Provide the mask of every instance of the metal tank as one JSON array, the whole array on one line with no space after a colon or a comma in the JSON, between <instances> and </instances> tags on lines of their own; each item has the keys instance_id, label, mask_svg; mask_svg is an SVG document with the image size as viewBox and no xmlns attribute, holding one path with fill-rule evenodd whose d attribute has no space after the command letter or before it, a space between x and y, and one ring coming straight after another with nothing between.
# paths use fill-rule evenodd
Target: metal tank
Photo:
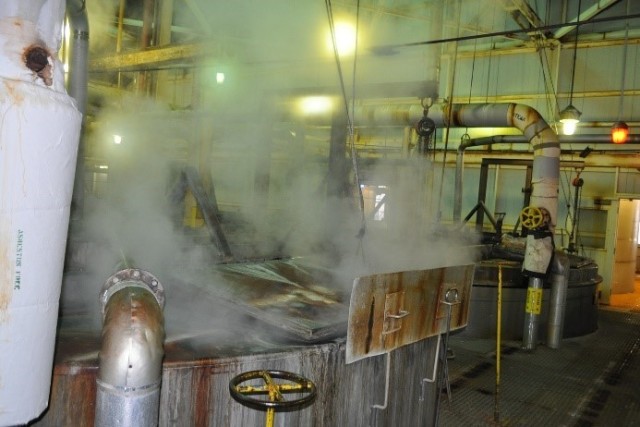
<instances>
[{"instance_id":1,"label":"metal tank","mask_svg":"<svg viewBox=\"0 0 640 427\"><path fill-rule=\"evenodd\" d=\"M385 356L378 356L345 365L345 340L313 345L280 345L261 341L259 337L248 336L231 344L207 347L204 342L193 339L167 345L162 374L159 421L159 426L264 426L265 413L240 405L229 394L229 381L240 373L261 369L273 369L294 372L308 378L316 384L318 396L313 404L299 411L276 413L276 426L368 426L374 419L378 426L404 425L434 425L436 388L434 383L427 383L422 397L423 378L431 378L437 338L431 338L396 350L391 360L388 407L385 411L373 410L372 406L383 402L385 389ZM50 409L35 426L92 426L94 418L97 364L97 359L77 360L78 353L70 352L69 347L81 345L86 349L95 349L96 338L75 336L62 337L54 371ZM218 339L229 341L229 337L218 336Z\"/></svg>"},{"instance_id":2,"label":"metal tank","mask_svg":"<svg viewBox=\"0 0 640 427\"><path fill-rule=\"evenodd\" d=\"M245 265L219 265L203 274L203 281L186 281L166 276L161 278L166 290L172 286L180 292L167 292L165 324L171 324L171 295L186 313L194 313L200 302L212 314L207 330L195 331L192 325L180 332L169 332L164 347L158 422L160 426L259 426L264 424L266 413L242 405L232 398L228 384L235 377L248 371L263 370L287 371L309 379L317 387L317 398L308 407L275 413L275 426L350 426L435 425L437 416L439 357L445 354L442 337L445 331L465 327L474 265L361 277L354 281L354 293L332 299L323 282L303 280L302 271L310 272L312 267L298 260L277 260ZM99 331L87 329L85 314L66 306L69 316L61 318L49 410L34 426L93 425L96 406L96 377L98 373ZM442 301L454 292L459 299L448 309ZM214 286L222 277L234 279L232 287ZM80 286L87 278L77 275L66 287ZM371 313L356 308L363 304L372 309ZM277 284L274 278L275 273L284 275ZM314 278L326 277L321 270ZM267 300L273 302L270 308L265 307ZM236 299L228 299L231 291ZM362 321L373 316L372 322Z\"/></svg>"},{"instance_id":3,"label":"metal tank","mask_svg":"<svg viewBox=\"0 0 640 427\"><path fill-rule=\"evenodd\" d=\"M485 338L496 337L496 312L498 288L499 269L502 269L502 338L510 340L518 340L522 339L525 320L524 308L527 296L527 279L522 273L521 261L504 258L488 258L477 263L471 300L469 326L460 334L477 338ZM603 279L598 274L598 265L591 259L569 254L569 270L563 327L560 337L565 338L582 336L596 331L598 327L598 286ZM544 281L542 292L542 303L539 329L540 333L539 340L544 342L549 339L547 330L552 292L550 281Z\"/></svg>"}]
</instances>

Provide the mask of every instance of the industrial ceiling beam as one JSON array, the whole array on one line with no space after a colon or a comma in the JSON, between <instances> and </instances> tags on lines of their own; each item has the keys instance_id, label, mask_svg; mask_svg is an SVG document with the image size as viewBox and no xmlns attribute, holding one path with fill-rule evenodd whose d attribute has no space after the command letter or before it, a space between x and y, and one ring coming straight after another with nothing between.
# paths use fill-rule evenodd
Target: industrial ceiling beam
<instances>
[{"instance_id":1,"label":"industrial ceiling beam","mask_svg":"<svg viewBox=\"0 0 640 427\"><path fill-rule=\"evenodd\" d=\"M596 16L611 6L619 2L621 0L599 0L594 4L590 7L580 13L580 15L568 22L570 23L585 22ZM560 28L554 33L552 38L559 39L573 30L576 26L568 26Z\"/></svg>"},{"instance_id":2,"label":"industrial ceiling beam","mask_svg":"<svg viewBox=\"0 0 640 427\"><path fill-rule=\"evenodd\" d=\"M545 93L529 93L527 94L520 94L516 95L512 94L507 95L479 96L470 97L466 96L454 97L452 101L454 103L468 103L472 104L477 103L491 103L518 102L523 100L544 99L549 98L549 94ZM614 97L620 96L620 90L602 90L600 91L588 91L578 92L574 91L573 98L591 98ZM625 96L640 96L640 89L625 89ZM569 98L570 94L568 93L557 93L556 98Z\"/></svg>"},{"instance_id":3,"label":"industrial ceiling beam","mask_svg":"<svg viewBox=\"0 0 640 427\"><path fill-rule=\"evenodd\" d=\"M520 40L520 42L498 42L459 46L457 54L458 58L477 58L489 56L493 57L503 55L508 55L529 54L537 52L540 48L539 44ZM596 33L580 36L577 47L578 49L593 48L602 48L625 45L635 45L640 44L640 29L629 31L625 40L625 31L616 31L605 33ZM575 44L572 42L562 44L562 49L575 49ZM559 43L553 39L547 39L546 43L551 47L551 43ZM444 56L451 55L447 52Z\"/></svg>"},{"instance_id":4,"label":"industrial ceiling beam","mask_svg":"<svg viewBox=\"0 0 640 427\"><path fill-rule=\"evenodd\" d=\"M535 28L543 27L545 24L527 2L526 0L502 0L504 7L510 14L514 20L522 29L527 30ZM535 34L538 34L542 39L546 39L546 35L542 32L536 30Z\"/></svg>"},{"instance_id":5,"label":"industrial ceiling beam","mask_svg":"<svg viewBox=\"0 0 640 427\"><path fill-rule=\"evenodd\" d=\"M415 10L423 6L426 8L432 7L428 1L414 6L409 10L398 8L385 7L378 4L372 5L360 4L359 6L361 10L366 11L372 14L378 14L391 16L401 18L423 21L430 21L434 18L429 15L423 15L418 13L414 13ZM334 0L332 5L352 9L356 9L356 3L346 1Z\"/></svg>"},{"instance_id":6,"label":"industrial ceiling beam","mask_svg":"<svg viewBox=\"0 0 640 427\"><path fill-rule=\"evenodd\" d=\"M104 72L151 69L182 62L190 62L197 58L205 56L210 56L221 53L218 45L213 43L197 43L199 44L170 45L165 47L151 48L139 51L116 54L112 54L89 60L89 71L93 73Z\"/></svg>"}]
</instances>

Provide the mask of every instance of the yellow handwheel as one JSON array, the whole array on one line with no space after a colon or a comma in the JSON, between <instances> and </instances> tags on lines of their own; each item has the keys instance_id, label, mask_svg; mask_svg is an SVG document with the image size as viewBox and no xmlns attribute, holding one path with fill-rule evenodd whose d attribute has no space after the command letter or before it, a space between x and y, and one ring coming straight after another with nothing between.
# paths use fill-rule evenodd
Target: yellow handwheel
<instances>
[{"instance_id":1,"label":"yellow handwheel","mask_svg":"<svg viewBox=\"0 0 640 427\"><path fill-rule=\"evenodd\" d=\"M275 411L289 411L306 407L315 400L317 392L315 384L306 378L290 372L273 370L257 370L243 373L231 379L229 383L229 390L232 397L242 405L267 412L265 426L273 427L274 423ZM245 381L261 379L266 385L241 385ZM283 396L286 392L303 396L297 399L288 400ZM275 379L284 380L284 383L277 383Z\"/></svg>"},{"instance_id":2,"label":"yellow handwheel","mask_svg":"<svg viewBox=\"0 0 640 427\"><path fill-rule=\"evenodd\" d=\"M530 229L535 229L543 225L544 215L541 209L533 206L529 206L524 208L523 208L520 214L520 221L523 227Z\"/></svg>"}]
</instances>

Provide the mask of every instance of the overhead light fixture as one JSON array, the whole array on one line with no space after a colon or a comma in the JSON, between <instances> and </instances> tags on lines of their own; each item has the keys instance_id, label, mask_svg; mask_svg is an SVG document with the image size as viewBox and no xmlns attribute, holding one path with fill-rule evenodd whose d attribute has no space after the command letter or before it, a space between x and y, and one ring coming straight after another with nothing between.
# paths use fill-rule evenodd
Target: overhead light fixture
<instances>
[{"instance_id":1,"label":"overhead light fixture","mask_svg":"<svg viewBox=\"0 0 640 427\"><path fill-rule=\"evenodd\" d=\"M622 144L626 143L628 139L629 129L628 125L623 121L619 121L613 124L611 131L611 139L613 143L618 144Z\"/></svg>"},{"instance_id":2,"label":"overhead light fixture","mask_svg":"<svg viewBox=\"0 0 640 427\"><path fill-rule=\"evenodd\" d=\"M560 121L563 126L563 135L574 135L579 119L582 113L575 107L570 103L565 109L560 112Z\"/></svg>"},{"instance_id":3,"label":"overhead light fixture","mask_svg":"<svg viewBox=\"0 0 640 427\"><path fill-rule=\"evenodd\" d=\"M307 116L324 114L332 110L333 103L331 98L327 96L310 96L299 99L299 110L303 115Z\"/></svg>"},{"instance_id":4,"label":"overhead light fixture","mask_svg":"<svg viewBox=\"0 0 640 427\"><path fill-rule=\"evenodd\" d=\"M120 145L122 142L122 136L117 134L114 134L113 137L113 143L117 145Z\"/></svg>"},{"instance_id":5,"label":"overhead light fixture","mask_svg":"<svg viewBox=\"0 0 640 427\"><path fill-rule=\"evenodd\" d=\"M225 74L222 72L216 72L216 82L217 84L221 84L224 83L225 79Z\"/></svg>"},{"instance_id":6,"label":"overhead light fixture","mask_svg":"<svg viewBox=\"0 0 640 427\"><path fill-rule=\"evenodd\" d=\"M559 120L563 126L563 135L572 135L574 134L581 115L582 114L577 108L573 106L573 97L575 77L575 73L578 43L581 1L578 2L578 11L576 21L576 30L574 47L571 79L571 83L569 103L567 107L559 113Z\"/></svg>"},{"instance_id":7,"label":"overhead light fixture","mask_svg":"<svg viewBox=\"0 0 640 427\"><path fill-rule=\"evenodd\" d=\"M629 24L627 21L625 31L625 37L623 54L621 82L621 87L619 100L618 117L618 121L614 123L611 129L611 141L616 144L623 144L628 141L629 131L629 127L621 118L623 110L623 105L625 85L627 55L628 42ZM630 12L630 3L628 0L626 10L628 15Z\"/></svg>"},{"instance_id":8,"label":"overhead light fixture","mask_svg":"<svg viewBox=\"0 0 640 427\"><path fill-rule=\"evenodd\" d=\"M327 47L329 51L334 52L334 48L340 56L346 56L351 55L355 52L357 40L357 35L356 28L352 23L342 21L344 22L336 22L330 34L328 34L327 41Z\"/></svg>"}]
</instances>

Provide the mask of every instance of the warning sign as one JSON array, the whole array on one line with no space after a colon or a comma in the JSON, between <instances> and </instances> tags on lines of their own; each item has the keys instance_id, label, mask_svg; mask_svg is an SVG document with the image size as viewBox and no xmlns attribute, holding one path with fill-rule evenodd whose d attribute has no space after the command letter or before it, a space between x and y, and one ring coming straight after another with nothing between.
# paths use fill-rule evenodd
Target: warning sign
<instances>
[{"instance_id":1,"label":"warning sign","mask_svg":"<svg viewBox=\"0 0 640 427\"><path fill-rule=\"evenodd\" d=\"M542 300L543 288L533 288L529 287L527 291L527 294L525 312L527 313L539 315L541 312L542 304Z\"/></svg>"}]
</instances>

